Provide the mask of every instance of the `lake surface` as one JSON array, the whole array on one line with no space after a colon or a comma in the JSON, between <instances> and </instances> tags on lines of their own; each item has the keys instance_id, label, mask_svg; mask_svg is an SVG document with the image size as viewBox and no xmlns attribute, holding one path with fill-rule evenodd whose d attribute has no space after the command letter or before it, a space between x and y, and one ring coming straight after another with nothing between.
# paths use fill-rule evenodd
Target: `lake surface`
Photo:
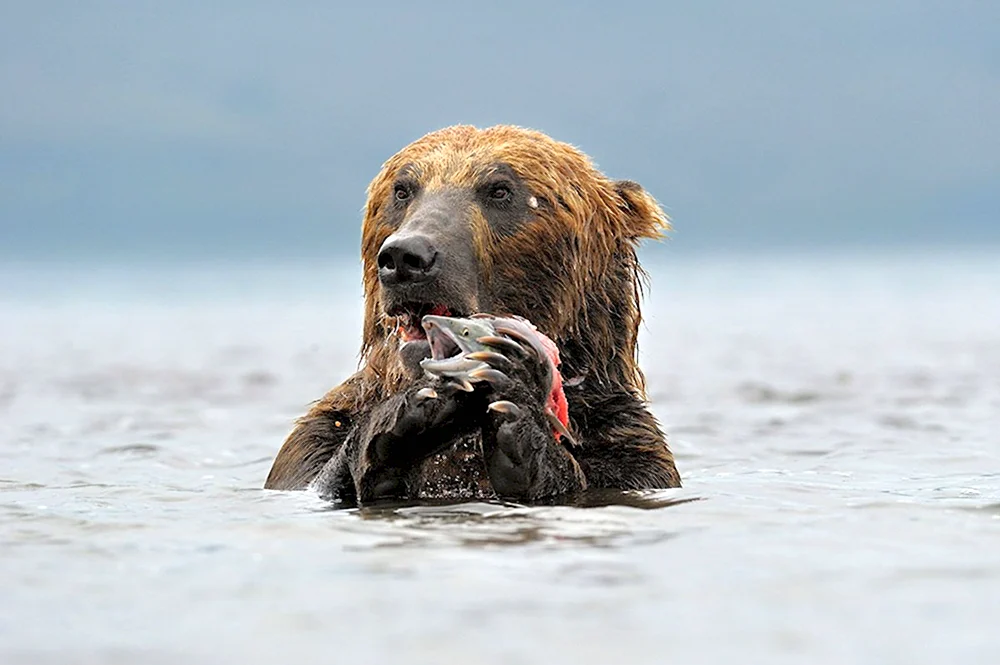
<instances>
[{"instance_id":1,"label":"lake surface","mask_svg":"<svg viewBox=\"0 0 1000 665\"><path fill-rule=\"evenodd\" d=\"M347 662L472 663L1000 663L1000 252L955 254L685 258L652 265L642 352L653 408L670 434L685 488L603 500L604 507L486 504L334 510L310 493L264 492L260 487L292 420L356 366L361 307L357 265L302 267L245 264L177 267L6 266L0 277L0 663Z\"/></svg>"}]
</instances>

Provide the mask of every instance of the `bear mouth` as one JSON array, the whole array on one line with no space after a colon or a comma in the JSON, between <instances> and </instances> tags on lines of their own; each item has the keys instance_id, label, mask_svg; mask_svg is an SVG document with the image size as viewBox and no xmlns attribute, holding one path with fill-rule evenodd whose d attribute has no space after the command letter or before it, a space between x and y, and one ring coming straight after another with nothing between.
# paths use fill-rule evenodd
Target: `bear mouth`
<instances>
[{"instance_id":1,"label":"bear mouth","mask_svg":"<svg viewBox=\"0 0 1000 665\"><path fill-rule=\"evenodd\" d=\"M401 343L420 341L427 341L427 333L421 324L423 317L429 315L452 317L462 315L445 305L437 303L420 303L410 302L392 308L387 314L396 318L397 324L396 333Z\"/></svg>"}]
</instances>

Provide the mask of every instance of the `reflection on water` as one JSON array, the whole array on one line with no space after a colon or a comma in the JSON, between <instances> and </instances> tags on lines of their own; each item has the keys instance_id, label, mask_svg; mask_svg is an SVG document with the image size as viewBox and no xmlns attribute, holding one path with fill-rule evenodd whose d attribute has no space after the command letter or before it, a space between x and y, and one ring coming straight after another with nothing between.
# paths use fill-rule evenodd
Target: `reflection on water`
<instances>
[{"instance_id":1,"label":"reflection on water","mask_svg":"<svg viewBox=\"0 0 1000 665\"><path fill-rule=\"evenodd\" d=\"M10 294L0 305L0 662L105 662L270 662L321 658L360 662L665 662L1000 662L1000 562L995 553L1000 545L1000 310L985 306L1000 290L996 262L932 264L922 259L891 263L692 263L655 269L643 353L653 409L669 431L686 487L654 492L593 491L538 507L501 503L386 504L343 510L309 493L270 492L259 489L278 445L306 404L355 367L360 313L328 307L330 289L316 294L317 273L283 273L284 286L248 300L246 288L224 290L225 274L212 276L214 295L170 291L170 297L101 299L99 283L46 301Z\"/></svg>"},{"instance_id":2,"label":"reflection on water","mask_svg":"<svg viewBox=\"0 0 1000 665\"><path fill-rule=\"evenodd\" d=\"M581 510L586 508L621 507L644 510L655 510L697 501L697 497L679 495L680 490L664 490L656 492L625 492L610 490L592 490L545 507L498 503L386 503L345 511L357 515L361 521L358 529L368 533L383 533L389 540L373 543L373 547L465 547L469 548L532 544L545 547L587 546L600 547L658 542L676 535L661 528L643 530L620 512L602 512Z\"/></svg>"},{"instance_id":3,"label":"reflection on water","mask_svg":"<svg viewBox=\"0 0 1000 665\"><path fill-rule=\"evenodd\" d=\"M653 510L698 500L698 498L680 496L682 490L643 490L645 491L606 489L590 489L579 493L546 499L532 505L561 506L580 508L588 508L612 506L624 506L646 510ZM446 500L423 500L417 501L384 500L368 504L358 512L365 518L370 516L378 517L385 513L395 514L410 510L419 514L438 515L464 515L481 516L485 514L493 515L493 508L504 506L513 509L528 510L527 506L505 502L493 502L489 503L473 502L458 503ZM342 509L335 502L329 509ZM484 514L484 507L488 509Z\"/></svg>"}]
</instances>

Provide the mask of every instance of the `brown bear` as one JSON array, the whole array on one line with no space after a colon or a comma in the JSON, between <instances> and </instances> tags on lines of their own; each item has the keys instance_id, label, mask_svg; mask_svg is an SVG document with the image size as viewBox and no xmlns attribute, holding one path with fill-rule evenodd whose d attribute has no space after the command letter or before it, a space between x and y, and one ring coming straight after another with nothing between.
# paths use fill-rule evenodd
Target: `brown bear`
<instances>
[{"instance_id":1,"label":"brown bear","mask_svg":"<svg viewBox=\"0 0 1000 665\"><path fill-rule=\"evenodd\" d=\"M642 238L658 238L668 222L657 202L635 182L609 180L578 150L538 132L512 126L455 126L427 134L389 159L369 186L362 231L365 314L360 370L324 396L300 419L278 454L264 487L274 489L316 488L323 496L352 505L383 499L509 499L528 502L577 493L588 488L639 489L677 487L681 482L663 432L644 402L644 378L636 359L643 273L635 249ZM421 322L423 315L466 316L482 312L525 317L557 344L569 408L569 430L578 446L568 447L542 416L546 398L535 355L510 352L502 359L503 381L479 383L473 390L459 389L420 369L420 361L431 353ZM519 406L502 412L486 407L499 400Z\"/></svg>"}]
</instances>

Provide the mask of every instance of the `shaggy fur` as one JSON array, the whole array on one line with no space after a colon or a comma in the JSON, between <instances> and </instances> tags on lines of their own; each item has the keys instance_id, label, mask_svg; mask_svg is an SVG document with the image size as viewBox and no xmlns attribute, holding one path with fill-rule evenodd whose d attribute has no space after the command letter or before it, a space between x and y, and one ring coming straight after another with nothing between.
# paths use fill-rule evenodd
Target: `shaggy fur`
<instances>
[{"instance_id":1,"label":"shaggy fur","mask_svg":"<svg viewBox=\"0 0 1000 665\"><path fill-rule=\"evenodd\" d=\"M634 252L640 239L660 237L668 222L657 202L635 182L608 180L579 150L534 131L508 126L481 129L458 125L426 135L390 158L369 187L362 234L365 315L360 370L317 402L298 423L277 456L265 486L274 489L299 489L318 479L318 486L342 488L326 492L336 499L362 501L383 496L469 498L500 494L527 501L590 487L633 489L679 486L680 480L663 433L646 407L644 378L636 359L643 273ZM500 165L511 170L538 201L530 219L513 229L493 229L482 212L473 206L464 219L471 229L479 276L475 310L526 317L559 345L563 377L583 379L567 391L572 431L583 446L569 454L557 441L531 443L528 458L502 461L526 470L502 493L495 486L500 480L485 442L501 425L479 422L477 394L457 395L459 409L421 416L420 433L432 428L439 435L433 447L411 459L393 458L392 478L371 481L385 490L366 486L364 477L388 431L402 432L398 421L411 405L407 397L424 379L409 374L400 357L396 320L387 315L377 261L380 248L395 229L388 221L395 184L404 168L425 191L471 190Z\"/></svg>"}]
</instances>

